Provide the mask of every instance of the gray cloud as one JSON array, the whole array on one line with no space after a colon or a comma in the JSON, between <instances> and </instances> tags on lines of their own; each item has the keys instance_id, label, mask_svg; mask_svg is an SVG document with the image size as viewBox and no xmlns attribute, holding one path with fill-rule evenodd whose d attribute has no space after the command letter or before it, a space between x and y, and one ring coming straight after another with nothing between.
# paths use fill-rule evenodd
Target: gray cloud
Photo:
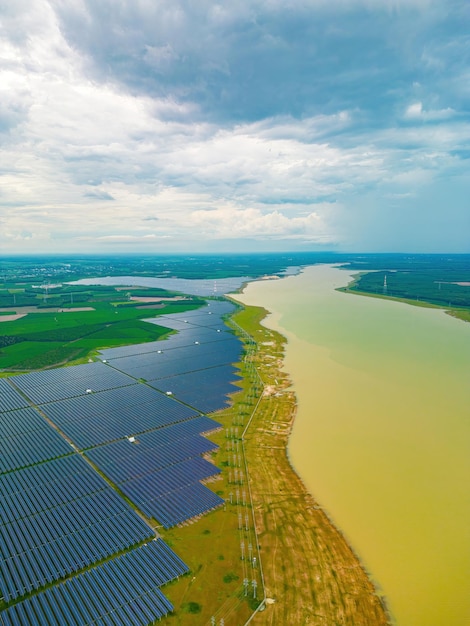
<instances>
[{"instance_id":1,"label":"gray cloud","mask_svg":"<svg viewBox=\"0 0 470 626\"><path fill-rule=\"evenodd\" d=\"M433 96L445 100L445 91L439 87L448 82L446 69L449 56L456 67L464 67L459 53L468 46L463 19L465 10L464 2L292 2L288 10L285 3L249 1L223 5L206 2L167 1L158 3L122 1L118 12L112 0L86 0L81 3L56 3L62 31L68 42L86 56L89 73L99 80L118 82L133 92L164 98L170 94L179 101L197 103L200 116L218 121L251 120L286 114L300 116L360 107L374 111L381 119L408 90L412 81L428 85L430 78L438 82Z\"/></svg>"},{"instance_id":2,"label":"gray cloud","mask_svg":"<svg viewBox=\"0 0 470 626\"><path fill-rule=\"evenodd\" d=\"M464 239L466 183L470 133L468 121L468 56L470 40L465 30L468 5L460 0L318 0L289 2L248 0L223 6L207 1L123 1L21 0L4 9L0 48L0 129L3 149L0 158L1 216L3 220L0 243L5 250L58 249L70 250L72 241L78 250L95 246L186 246L202 237L213 250L222 241L258 240L277 246L323 245L391 249L403 244L403 216L407 214L424 247L435 248L441 232L456 250L469 247ZM439 226L443 213L453 218L446 227Z\"/></svg>"}]
</instances>

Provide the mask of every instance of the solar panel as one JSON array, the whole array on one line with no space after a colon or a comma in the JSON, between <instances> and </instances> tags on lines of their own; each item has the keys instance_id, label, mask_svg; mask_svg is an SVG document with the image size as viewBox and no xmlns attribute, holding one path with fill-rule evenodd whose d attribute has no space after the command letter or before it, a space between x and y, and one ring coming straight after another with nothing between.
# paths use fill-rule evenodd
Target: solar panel
<instances>
[{"instance_id":1,"label":"solar panel","mask_svg":"<svg viewBox=\"0 0 470 626\"><path fill-rule=\"evenodd\" d=\"M40 624L74 626L84 626L89 624L136 625L141 626L160 619L172 611L173 607L160 590L161 586L186 573L189 569L184 563L160 538L131 551L115 559L76 576L31 598L18 603L1 613L4 626L36 626Z\"/></svg>"},{"instance_id":2,"label":"solar panel","mask_svg":"<svg viewBox=\"0 0 470 626\"><path fill-rule=\"evenodd\" d=\"M0 413L6 411L27 407L29 404L18 391L16 391L10 383L8 379L0 379Z\"/></svg>"},{"instance_id":3,"label":"solar panel","mask_svg":"<svg viewBox=\"0 0 470 626\"><path fill-rule=\"evenodd\" d=\"M112 489L107 488L32 515L0 526L0 589L5 600L9 601L122 550L130 547L153 535L152 531Z\"/></svg>"},{"instance_id":4,"label":"solar panel","mask_svg":"<svg viewBox=\"0 0 470 626\"><path fill-rule=\"evenodd\" d=\"M216 367L210 368L187 373L167 379L162 379L148 383L163 391L169 387L176 398L194 407L204 413L216 411L226 407L228 403L228 395L240 389L231 383L238 379L235 373L236 369L228 364Z\"/></svg>"},{"instance_id":5,"label":"solar panel","mask_svg":"<svg viewBox=\"0 0 470 626\"><path fill-rule=\"evenodd\" d=\"M158 498L142 503L141 508L149 517L153 517L160 521L165 528L169 528L176 525L184 522L192 518L203 514L222 505L224 500L200 483L194 483L178 490L172 491Z\"/></svg>"},{"instance_id":6,"label":"solar panel","mask_svg":"<svg viewBox=\"0 0 470 626\"><path fill-rule=\"evenodd\" d=\"M171 465L190 458L196 457L216 449L216 445L203 437L196 435L153 447L151 443L147 442L144 439L148 432L138 438L134 444L126 440L122 440L86 451L86 454L98 468L116 484Z\"/></svg>"},{"instance_id":7,"label":"solar panel","mask_svg":"<svg viewBox=\"0 0 470 626\"><path fill-rule=\"evenodd\" d=\"M184 347L160 353L148 353L143 357L136 355L123 358L113 362L114 366L134 377L150 381L179 375L190 372L227 364L231 364L239 361L241 352L240 343L236 340L228 339L227 341L202 344L192 343Z\"/></svg>"},{"instance_id":8,"label":"solar panel","mask_svg":"<svg viewBox=\"0 0 470 626\"><path fill-rule=\"evenodd\" d=\"M0 525L10 523L25 518L107 488L108 484L90 465L78 455L74 454L63 458L0 476Z\"/></svg>"},{"instance_id":9,"label":"solar panel","mask_svg":"<svg viewBox=\"0 0 470 626\"><path fill-rule=\"evenodd\" d=\"M139 504L156 498L187 485L192 484L216 475L220 473L220 469L208 461L200 457L196 457L172 465L163 469L148 473L120 484L120 488L125 494L129 496L134 503Z\"/></svg>"},{"instance_id":10,"label":"solar panel","mask_svg":"<svg viewBox=\"0 0 470 626\"><path fill-rule=\"evenodd\" d=\"M27 468L6 474L0 475L0 492L3 496L20 491L31 489L41 484L47 484L56 480L58 476L68 476L90 470L90 466L78 454L73 454L62 458L32 466Z\"/></svg>"},{"instance_id":11,"label":"solar panel","mask_svg":"<svg viewBox=\"0 0 470 626\"><path fill-rule=\"evenodd\" d=\"M81 450L86 448L186 420L196 416L197 412L163 393L141 384L129 387L101 392L43 405L42 410Z\"/></svg>"},{"instance_id":12,"label":"solar panel","mask_svg":"<svg viewBox=\"0 0 470 626\"><path fill-rule=\"evenodd\" d=\"M15 384L20 388L22 392L36 404L40 404L76 396L84 395L90 391L95 392L134 384L136 382L124 374L100 362L28 373L15 377Z\"/></svg>"},{"instance_id":13,"label":"solar panel","mask_svg":"<svg viewBox=\"0 0 470 626\"><path fill-rule=\"evenodd\" d=\"M20 375L12 381L0 380L0 590L7 603L86 567L93 569L47 589L1 612L4 624L87 624L148 623L166 614L172 607L158 589L175 562L180 573L187 569L175 555L153 563L149 549L133 548L154 533L43 417L42 413L85 452L86 457L122 490L143 512L169 527L222 505L223 500L200 482L221 471L201 456L218 447L201 435L221 427L217 422L199 414L224 407L238 377L233 364L241 358L243 344L223 324L222 317L236 308L228 302L214 301L202 309L158 317L152 321L178 330L165 340L102 351L102 360L112 359L112 365L99 362ZM97 567L96 562L131 547L131 552ZM140 377L152 382L148 385L136 382ZM40 404L40 413L28 404Z\"/></svg>"},{"instance_id":14,"label":"solar panel","mask_svg":"<svg viewBox=\"0 0 470 626\"><path fill-rule=\"evenodd\" d=\"M142 355L160 350L167 350L198 341L202 342L219 340L221 334L233 337L233 333L224 325L221 316L226 315L234 311L236 307L230 303L222 301L212 301L205 308L185 312L159 316L145 321L181 331L161 340L147 343L102 350L100 358L104 360L113 360L132 355Z\"/></svg>"},{"instance_id":15,"label":"solar panel","mask_svg":"<svg viewBox=\"0 0 470 626\"><path fill-rule=\"evenodd\" d=\"M50 426L45 422L44 427L36 430L2 438L0 440L0 474L6 472L65 455L70 454L73 450L69 444Z\"/></svg>"},{"instance_id":16,"label":"solar panel","mask_svg":"<svg viewBox=\"0 0 470 626\"><path fill-rule=\"evenodd\" d=\"M9 437L48 427L46 420L35 410L31 406L13 411L7 411L0 414L0 440L5 437Z\"/></svg>"}]
</instances>

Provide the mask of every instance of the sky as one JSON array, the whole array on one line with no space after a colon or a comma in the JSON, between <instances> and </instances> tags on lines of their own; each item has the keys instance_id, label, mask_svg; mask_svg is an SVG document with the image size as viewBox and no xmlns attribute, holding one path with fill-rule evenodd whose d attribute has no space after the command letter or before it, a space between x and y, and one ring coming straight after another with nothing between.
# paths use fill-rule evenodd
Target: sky
<instances>
[{"instance_id":1,"label":"sky","mask_svg":"<svg viewBox=\"0 0 470 626\"><path fill-rule=\"evenodd\" d=\"M470 252L470 3L464 0L123 0L17 0L0 4L0 254L61 253L279 251Z\"/></svg>"}]
</instances>

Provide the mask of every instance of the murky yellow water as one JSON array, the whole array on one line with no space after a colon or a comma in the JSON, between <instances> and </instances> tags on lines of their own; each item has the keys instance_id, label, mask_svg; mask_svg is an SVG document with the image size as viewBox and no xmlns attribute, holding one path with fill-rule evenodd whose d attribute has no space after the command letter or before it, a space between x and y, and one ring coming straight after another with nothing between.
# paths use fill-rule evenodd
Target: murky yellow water
<instances>
[{"instance_id":1,"label":"murky yellow water","mask_svg":"<svg viewBox=\"0 0 470 626\"><path fill-rule=\"evenodd\" d=\"M292 379L300 405L289 447L290 459L307 486L341 528L383 592L398 626L468 626L470 622L469 584L470 544L470 325L435 310L337 292L334 288L348 283L348 273L335 268L320 266L307 268L303 274L276 281L250 283L240 298L244 303L263 306L272 312L266 324L288 337L285 366Z\"/></svg>"}]
</instances>

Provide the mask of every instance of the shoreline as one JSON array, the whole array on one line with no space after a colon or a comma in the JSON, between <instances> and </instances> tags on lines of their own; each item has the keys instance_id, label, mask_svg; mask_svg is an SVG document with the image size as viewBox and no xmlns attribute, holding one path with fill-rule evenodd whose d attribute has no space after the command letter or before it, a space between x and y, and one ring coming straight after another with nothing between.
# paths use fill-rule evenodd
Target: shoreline
<instances>
[{"instance_id":1,"label":"shoreline","mask_svg":"<svg viewBox=\"0 0 470 626\"><path fill-rule=\"evenodd\" d=\"M336 288L336 291L347 294L362 296L379 299L425 308L439 309L445 313L445 314L465 322L470 322L470 312L468 308L462 307L448 307L433 303L425 299L420 300L417 298L416 300L407 298L365 291L358 289L354 289L361 275L367 272L358 272L350 274L351 280L344 286ZM341 268L347 270L347 268Z\"/></svg>"},{"instance_id":2,"label":"shoreline","mask_svg":"<svg viewBox=\"0 0 470 626\"><path fill-rule=\"evenodd\" d=\"M384 299L347 298L337 288L346 283L344 272L311 267L306 278L298 277L286 282L282 288L275 286L249 287L240 299L245 305L262 305L273 312L262 324L286 336L283 372L294 381L293 391L298 392L298 418L288 443L287 455L311 492L332 515L330 520L339 529L346 528L346 537L361 557L362 566L369 574L378 594L386 591L393 622L445 624L451 613L456 624L461 623L468 603L464 592L462 552L467 536L458 520L464 519L468 504L460 495L464 489L463 473L457 474L455 469L469 467L463 444L468 425L465 420L468 392L463 376L464 364L468 363L468 326L458 324L440 307L394 307ZM453 454L454 463L439 464L445 452ZM443 403L452 417L442 421ZM435 550L429 548L439 538ZM438 502L447 502L445 510Z\"/></svg>"},{"instance_id":3,"label":"shoreline","mask_svg":"<svg viewBox=\"0 0 470 626\"><path fill-rule=\"evenodd\" d=\"M245 437L245 444L255 513L266 588L265 593L272 601L263 612L258 612L252 620L254 624L301 623L329 624L337 623L359 626L387 625L392 623L383 596L344 536L306 487L289 458L288 445L297 410L297 401L290 377L283 369L286 339L281 333L266 326L263 322L269 314L268 310L245 305L245 310L234 315L234 320L255 339L257 350L254 356L255 366L265 386L264 391Z\"/></svg>"}]
</instances>

